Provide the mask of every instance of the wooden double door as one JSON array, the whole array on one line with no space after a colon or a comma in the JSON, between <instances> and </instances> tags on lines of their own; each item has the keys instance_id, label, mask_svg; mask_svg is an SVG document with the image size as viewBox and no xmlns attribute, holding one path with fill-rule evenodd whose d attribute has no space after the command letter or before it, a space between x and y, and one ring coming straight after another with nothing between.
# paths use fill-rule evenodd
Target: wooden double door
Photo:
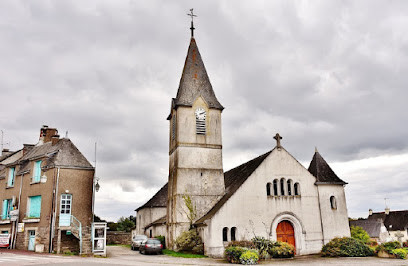
<instances>
[{"instance_id":1,"label":"wooden double door","mask_svg":"<svg viewBox=\"0 0 408 266\"><path fill-rule=\"evenodd\" d=\"M288 243L294 246L296 250L295 235L293 225L288 221L283 221L279 223L276 230L277 236L277 240L279 241Z\"/></svg>"}]
</instances>

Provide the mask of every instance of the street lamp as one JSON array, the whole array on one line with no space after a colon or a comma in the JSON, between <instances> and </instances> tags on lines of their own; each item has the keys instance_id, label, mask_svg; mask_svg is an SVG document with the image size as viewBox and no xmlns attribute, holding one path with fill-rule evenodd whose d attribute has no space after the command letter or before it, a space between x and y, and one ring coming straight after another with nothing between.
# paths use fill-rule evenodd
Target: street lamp
<instances>
[{"instance_id":1,"label":"street lamp","mask_svg":"<svg viewBox=\"0 0 408 266\"><path fill-rule=\"evenodd\" d=\"M99 180L99 178L96 178L96 182L95 187L96 192L98 192L100 188L100 186L98 182Z\"/></svg>"}]
</instances>

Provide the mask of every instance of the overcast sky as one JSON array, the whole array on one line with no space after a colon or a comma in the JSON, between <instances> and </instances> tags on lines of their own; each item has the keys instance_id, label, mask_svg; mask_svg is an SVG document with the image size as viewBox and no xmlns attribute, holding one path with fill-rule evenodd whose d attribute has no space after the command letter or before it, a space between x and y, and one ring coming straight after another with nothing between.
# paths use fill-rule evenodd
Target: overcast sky
<instances>
[{"instance_id":1,"label":"overcast sky","mask_svg":"<svg viewBox=\"0 0 408 266\"><path fill-rule=\"evenodd\" d=\"M20 149L23 143L37 143L42 124L57 128L62 137L67 130L69 137L93 164L94 158L94 143L97 142L97 174L100 178L101 189L96 195L96 214L110 221L133 214L135 209L144 203L168 180L168 120L171 100L176 94L190 38L190 18L186 15L192 6L198 16L195 20L195 37L217 98L225 108L223 112L223 154L224 170L228 170L275 147L273 136L277 131L283 136L282 145L307 168L316 147L340 178L349 183L346 188L349 217L367 217L369 208L381 212L384 208L384 197L392 210L407 209L408 195L408 114L406 105L408 97L408 1L146 1L126 0L31 1L1 0L0 5L0 127L4 132L5 148Z\"/></svg>"}]
</instances>

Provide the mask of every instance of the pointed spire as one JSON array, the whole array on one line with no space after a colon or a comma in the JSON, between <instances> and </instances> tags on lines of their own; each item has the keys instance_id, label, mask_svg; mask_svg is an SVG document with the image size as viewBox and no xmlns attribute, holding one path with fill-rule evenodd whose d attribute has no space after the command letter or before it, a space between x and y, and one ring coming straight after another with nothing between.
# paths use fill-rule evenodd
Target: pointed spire
<instances>
[{"instance_id":1,"label":"pointed spire","mask_svg":"<svg viewBox=\"0 0 408 266\"><path fill-rule=\"evenodd\" d=\"M308 169L308 170L312 175L316 177L316 183L325 184L339 184L343 185L347 183L340 179L334 172L329 165L319 153L316 147L315 152L315 153Z\"/></svg>"},{"instance_id":2,"label":"pointed spire","mask_svg":"<svg viewBox=\"0 0 408 266\"><path fill-rule=\"evenodd\" d=\"M211 108L223 110L224 108L219 102L216 97L211 84L208 76L203 62L195 40L192 36L190 43L184 67L177 94L177 96L174 100L174 108L177 108L177 106L192 106L194 102L197 98L201 96Z\"/></svg>"}]
</instances>

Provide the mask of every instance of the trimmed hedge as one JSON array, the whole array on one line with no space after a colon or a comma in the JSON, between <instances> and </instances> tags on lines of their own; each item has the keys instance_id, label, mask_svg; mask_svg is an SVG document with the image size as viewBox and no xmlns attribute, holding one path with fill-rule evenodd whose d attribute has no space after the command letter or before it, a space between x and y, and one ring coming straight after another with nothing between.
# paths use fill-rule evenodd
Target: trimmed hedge
<instances>
[{"instance_id":1,"label":"trimmed hedge","mask_svg":"<svg viewBox=\"0 0 408 266\"><path fill-rule=\"evenodd\" d=\"M393 254L392 251L396 249L400 249L401 248L401 244L397 241L389 241L391 242L387 242L383 243L376 248L377 253L381 251L387 252L389 254Z\"/></svg>"},{"instance_id":2,"label":"trimmed hedge","mask_svg":"<svg viewBox=\"0 0 408 266\"><path fill-rule=\"evenodd\" d=\"M188 231L184 232L177 238L175 242L177 249L177 251L181 251L190 252L194 254L203 254L204 250L203 243L201 238L196 230L193 229Z\"/></svg>"},{"instance_id":3,"label":"trimmed hedge","mask_svg":"<svg viewBox=\"0 0 408 266\"><path fill-rule=\"evenodd\" d=\"M322 256L331 257L362 257L373 256L374 252L366 245L362 241L349 237L344 237L342 238L333 238L330 242L323 246L322 251Z\"/></svg>"}]
</instances>

